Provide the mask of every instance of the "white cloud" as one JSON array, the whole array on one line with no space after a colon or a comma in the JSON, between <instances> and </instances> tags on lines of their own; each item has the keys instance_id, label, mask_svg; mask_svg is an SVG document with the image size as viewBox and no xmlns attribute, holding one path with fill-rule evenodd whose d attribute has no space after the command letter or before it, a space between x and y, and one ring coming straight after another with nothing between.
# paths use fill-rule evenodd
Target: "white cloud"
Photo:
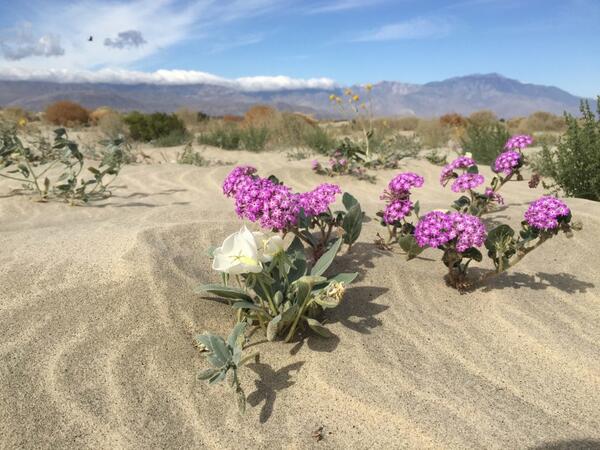
<instances>
[{"instance_id":1,"label":"white cloud","mask_svg":"<svg viewBox=\"0 0 600 450\"><path fill-rule=\"evenodd\" d=\"M65 51L61 46L59 36L51 33L43 35L40 37L35 37L33 32L31 23L26 22L11 30L6 30L4 34L8 37L0 38L0 49L3 55L7 60L16 61L30 57L37 56L47 57L63 55Z\"/></svg>"},{"instance_id":2,"label":"white cloud","mask_svg":"<svg viewBox=\"0 0 600 450\"><path fill-rule=\"evenodd\" d=\"M409 39L417 39L442 36L448 34L452 28L450 23L446 20L442 19L436 19L418 18L402 22L385 25L377 29L371 30L360 34L352 40L356 42L379 41L402 40Z\"/></svg>"},{"instance_id":3,"label":"white cloud","mask_svg":"<svg viewBox=\"0 0 600 450\"><path fill-rule=\"evenodd\" d=\"M110 38L106 38L104 41L104 45L110 47L118 49L122 49L134 47L138 47L147 43L143 37L141 32L137 30L129 30L118 33L118 37L114 39Z\"/></svg>"},{"instance_id":4,"label":"white cloud","mask_svg":"<svg viewBox=\"0 0 600 450\"><path fill-rule=\"evenodd\" d=\"M304 89L311 88L330 89L338 86L334 80L327 78L319 78L301 79L282 76L260 76L229 79L208 73L196 71L176 70L160 70L153 72L144 72L119 69L101 69L96 71L64 69L27 69L13 67L9 68L0 68L0 80L15 80L46 81L62 83L100 83L133 84L180 85L205 84L219 85L252 92L276 90Z\"/></svg>"}]
</instances>

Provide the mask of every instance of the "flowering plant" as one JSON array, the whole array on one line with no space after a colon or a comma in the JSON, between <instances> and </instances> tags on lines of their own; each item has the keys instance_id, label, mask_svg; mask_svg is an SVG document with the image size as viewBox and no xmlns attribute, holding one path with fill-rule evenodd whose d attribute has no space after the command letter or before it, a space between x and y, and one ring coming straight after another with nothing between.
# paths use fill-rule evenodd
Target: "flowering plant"
<instances>
[{"instance_id":1,"label":"flowering plant","mask_svg":"<svg viewBox=\"0 0 600 450\"><path fill-rule=\"evenodd\" d=\"M271 231L282 232L284 236L289 233L293 234L311 249L313 262L317 260L333 242L335 233L341 237L349 249L358 238L362 229L363 212L357 200L346 192L342 198L345 211L332 211L331 207L341 190L337 185L324 183L309 192L295 193L273 176L262 178L257 175L254 166L238 166L228 175L223 184L223 191L226 196L234 198L236 211L239 217L259 223L261 227Z\"/></svg>"},{"instance_id":2,"label":"flowering plant","mask_svg":"<svg viewBox=\"0 0 600 450\"><path fill-rule=\"evenodd\" d=\"M374 181L374 177L368 175L364 166L365 153L346 137L332 153L327 165L322 164L317 160L313 160L311 164L312 170L318 174L331 176L344 175L349 175L354 176L361 180Z\"/></svg>"},{"instance_id":3,"label":"flowering plant","mask_svg":"<svg viewBox=\"0 0 600 450\"><path fill-rule=\"evenodd\" d=\"M329 97L330 101L337 107L344 116L348 115L352 116L361 129L363 137L364 151L361 158L367 161L370 157L370 144L374 134L373 112L371 94L373 88L373 84L366 84L363 88L363 98L357 93L348 88L343 91L343 96L332 94Z\"/></svg>"},{"instance_id":4,"label":"flowering plant","mask_svg":"<svg viewBox=\"0 0 600 450\"><path fill-rule=\"evenodd\" d=\"M452 207L455 211L431 211L420 218L418 202L413 203L410 197L412 188L423 186L424 179L415 173L402 173L393 178L381 198L387 202L384 210L378 213L390 233L387 242L380 237L378 243L387 248L397 242L411 260L428 247L442 250L442 261L448 268L447 280L450 285L462 291L472 286L466 274L472 261L480 262L484 259L480 249L484 245L494 265L494 270L484 275L484 279L508 270L550 238L562 231L569 237L578 226L571 224L571 212L565 203L554 197L544 196L530 204L518 233L508 225L502 224L488 231L480 217L490 211L491 203L503 203L498 191L520 167L521 159L517 157L520 153L509 150L499 155L494 165L498 174L482 195L473 190L484 183L483 176L479 175L475 161L469 156L460 157L442 169L440 184L445 185L453 180L452 191L457 192L469 192L469 197L463 196L453 203ZM417 224L408 221L413 214Z\"/></svg>"}]
</instances>

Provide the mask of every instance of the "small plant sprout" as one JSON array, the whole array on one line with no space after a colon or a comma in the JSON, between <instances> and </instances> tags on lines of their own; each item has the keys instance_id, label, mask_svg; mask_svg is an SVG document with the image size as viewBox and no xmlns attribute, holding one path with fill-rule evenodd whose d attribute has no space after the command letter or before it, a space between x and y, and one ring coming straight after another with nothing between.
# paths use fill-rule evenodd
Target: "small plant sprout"
<instances>
[{"instance_id":1,"label":"small plant sprout","mask_svg":"<svg viewBox=\"0 0 600 450\"><path fill-rule=\"evenodd\" d=\"M410 201L410 188L423 186L423 179L415 173L401 173L392 180L382 198L386 201L385 209L378 214L382 219L382 224L388 228L389 238L385 242L381 237L377 243L386 248L397 242L406 253L409 260L413 258L427 248L435 248L442 251L442 261L448 269L446 279L449 285L461 291L465 291L473 286L473 281L468 279L468 270L473 261L482 262L483 256L479 248L484 246L494 265L494 270L483 275L480 282L514 267L529 253L560 232L564 232L569 238L579 226L571 224L571 212L565 203L555 197L545 196L530 204L518 233L506 224L499 225L488 232L481 216L490 211L493 203L504 203L497 191L521 168L522 160L519 152L511 149L499 155L493 166L497 174L493 179L491 187L486 188L483 194L474 190L485 182L479 174L476 163L470 156L462 156L443 168L439 182L444 186L452 181L452 191L470 194L462 196L451 205L454 211L438 210L419 216L419 205ZM530 140L520 137L511 146L521 149ZM417 223L408 221L413 214Z\"/></svg>"},{"instance_id":2,"label":"small plant sprout","mask_svg":"<svg viewBox=\"0 0 600 450\"><path fill-rule=\"evenodd\" d=\"M237 403L240 413L244 413L246 406L246 399L245 394L240 384L238 373L239 369L251 360L258 361L259 353L254 353L249 355L243 356L243 350L246 339L244 333L248 324L244 322L239 322L233 329L226 340L216 335L206 333L196 336L197 345L203 350L207 352L207 359L212 367L198 373L198 380L207 380L209 384L214 384L225 380L230 373L230 385L234 390Z\"/></svg>"},{"instance_id":3,"label":"small plant sprout","mask_svg":"<svg viewBox=\"0 0 600 450\"><path fill-rule=\"evenodd\" d=\"M331 206L341 191L337 185L323 183L311 191L302 193L295 193L273 176L262 178L257 175L254 166L238 166L228 175L223 184L223 191L226 196L234 198L236 212L239 217L258 223L264 229L276 232L281 232L284 236L289 233L294 234L310 249L314 262L335 242L335 235L341 236L344 243L348 245L349 250L359 237L362 227L363 213L359 203L354 197L347 193L341 197L345 210L332 212Z\"/></svg>"}]
</instances>

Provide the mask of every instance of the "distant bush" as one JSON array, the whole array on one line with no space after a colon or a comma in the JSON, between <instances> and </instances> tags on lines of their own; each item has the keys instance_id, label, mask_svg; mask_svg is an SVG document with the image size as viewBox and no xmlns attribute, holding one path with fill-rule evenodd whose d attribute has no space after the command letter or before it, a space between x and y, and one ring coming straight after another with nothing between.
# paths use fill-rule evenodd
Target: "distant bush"
<instances>
[{"instance_id":1,"label":"distant bush","mask_svg":"<svg viewBox=\"0 0 600 450\"><path fill-rule=\"evenodd\" d=\"M227 114L222 117L223 122L228 123L239 123L244 121L244 117L239 116L235 115L231 115Z\"/></svg>"},{"instance_id":2,"label":"distant bush","mask_svg":"<svg viewBox=\"0 0 600 450\"><path fill-rule=\"evenodd\" d=\"M597 106L598 119L591 110L587 101L582 101L580 109L582 114L581 120L569 114L565 114L565 121L567 125L566 131L559 141L556 147L544 146L540 155L537 159L538 164L533 164L535 170L539 170L541 174L552 177L557 186L567 195L596 201L600 201L600 97L599 95Z\"/></svg>"},{"instance_id":3,"label":"distant bush","mask_svg":"<svg viewBox=\"0 0 600 450\"><path fill-rule=\"evenodd\" d=\"M439 148L447 145L450 136L450 132L449 128L441 124L439 120L432 119L430 120L420 120L416 132L419 137L421 142L425 148Z\"/></svg>"},{"instance_id":4,"label":"distant bush","mask_svg":"<svg viewBox=\"0 0 600 450\"><path fill-rule=\"evenodd\" d=\"M485 120L479 120L472 122L469 119L465 134L461 141L463 151L472 153L473 157L478 163L487 164L491 164L504 149L504 146L510 137L505 125L499 121L489 122Z\"/></svg>"},{"instance_id":5,"label":"distant bush","mask_svg":"<svg viewBox=\"0 0 600 450\"><path fill-rule=\"evenodd\" d=\"M192 140L192 136L188 131L174 130L167 135L158 137L152 142L155 147L170 147L182 145Z\"/></svg>"},{"instance_id":6,"label":"distant bush","mask_svg":"<svg viewBox=\"0 0 600 450\"><path fill-rule=\"evenodd\" d=\"M87 124L90 118L89 112L79 104L69 101L57 101L46 108L45 113L45 117L47 121L55 125L63 126L80 124L82 125Z\"/></svg>"},{"instance_id":7,"label":"distant bush","mask_svg":"<svg viewBox=\"0 0 600 450\"><path fill-rule=\"evenodd\" d=\"M147 142L154 141L162 138L167 141L177 139L187 135L187 130L183 121L176 115L157 112L152 114L145 114L138 112L132 112L124 117L124 122L128 125L131 138L136 141Z\"/></svg>"},{"instance_id":8,"label":"distant bush","mask_svg":"<svg viewBox=\"0 0 600 450\"><path fill-rule=\"evenodd\" d=\"M98 128L103 135L109 138L114 139L121 135L125 135L127 131L123 119L120 114L114 111L110 111L109 113L101 115L96 121Z\"/></svg>"},{"instance_id":9,"label":"distant bush","mask_svg":"<svg viewBox=\"0 0 600 450\"><path fill-rule=\"evenodd\" d=\"M567 124L564 117L545 112L538 111L530 115L526 120L528 129L531 132L556 132L565 131Z\"/></svg>"},{"instance_id":10,"label":"distant bush","mask_svg":"<svg viewBox=\"0 0 600 450\"><path fill-rule=\"evenodd\" d=\"M305 131L303 138L303 142L305 146L320 154L326 155L330 153L333 148L337 145L336 139L326 130L321 127L317 126Z\"/></svg>"},{"instance_id":11,"label":"distant bush","mask_svg":"<svg viewBox=\"0 0 600 450\"><path fill-rule=\"evenodd\" d=\"M278 111L270 106L264 105L255 105L246 112L244 116L244 123L251 126L260 127L265 127L273 124L278 118Z\"/></svg>"},{"instance_id":12,"label":"distant bush","mask_svg":"<svg viewBox=\"0 0 600 450\"><path fill-rule=\"evenodd\" d=\"M236 150L241 148L242 138L242 134L239 128L234 124L227 123L213 127L211 130L201 133L198 137L198 144L208 145L221 148L227 150Z\"/></svg>"},{"instance_id":13,"label":"distant bush","mask_svg":"<svg viewBox=\"0 0 600 450\"><path fill-rule=\"evenodd\" d=\"M477 111L471 114L468 118L468 122L480 126L489 125L498 122L498 119L494 112L487 110L480 110L482 111Z\"/></svg>"},{"instance_id":14,"label":"distant bush","mask_svg":"<svg viewBox=\"0 0 600 450\"><path fill-rule=\"evenodd\" d=\"M461 115L456 113L451 113L443 115L439 118L441 125L448 127L462 128L466 127L467 123L467 119Z\"/></svg>"},{"instance_id":15,"label":"distant bush","mask_svg":"<svg viewBox=\"0 0 600 450\"><path fill-rule=\"evenodd\" d=\"M264 126L257 127L253 126L248 126L241 129L241 141L245 150L256 152L265 150L268 141L269 135L269 130Z\"/></svg>"}]
</instances>

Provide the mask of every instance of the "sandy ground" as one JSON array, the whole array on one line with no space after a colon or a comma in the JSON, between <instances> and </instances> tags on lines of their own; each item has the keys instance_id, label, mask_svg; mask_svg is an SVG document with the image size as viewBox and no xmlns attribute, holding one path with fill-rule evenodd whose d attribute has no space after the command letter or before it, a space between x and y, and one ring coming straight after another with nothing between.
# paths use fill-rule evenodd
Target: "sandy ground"
<instances>
[{"instance_id":1,"label":"sandy ground","mask_svg":"<svg viewBox=\"0 0 600 450\"><path fill-rule=\"evenodd\" d=\"M400 255L379 251L371 243L380 227L376 221L368 222L354 251L336 262L338 270L358 270L362 274L341 305L327 316L338 339L326 340L311 336L293 344L259 344L263 360L241 374L250 405L246 416L238 415L229 386L210 387L195 380L196 372L207 364L193 345L193 334L206 330L226 334L234 322L229 308L200 298L191 290L196 284L219 280L211 270L206 250L240 226L230 202L220 194L220 184L231 166L203 168L173 164L126 166L111 199L86 207L34 203L22 196L8 196L10 183L0 184L0 448L547 448L599 448L600 438L600 204L574 199L567 201L585 228L569 241L563 235L547 243L513 271L471 294L460 295L445 286L438 252L428 250L418 259L407 263ZM257 165L261 174L273 173L300 191L327 180L311 174L309 161L290 161L275 153L212 152L214 158ZM440 168L421 160L406 162L405 168L423 173L428 183L416 193L425 210L447 206L454 196L437 183ZM528 202L543 193L527 189L526 182L512 182L504 192L510 208L493 215L488 221L506 220L517 226ZM345 178L335 180L358 197L371 217L380 208L379 195L393 171L379 172L377 185ZM316 444L310 433L324 425L324 440Z\"/></svg>"}]
</instances>

